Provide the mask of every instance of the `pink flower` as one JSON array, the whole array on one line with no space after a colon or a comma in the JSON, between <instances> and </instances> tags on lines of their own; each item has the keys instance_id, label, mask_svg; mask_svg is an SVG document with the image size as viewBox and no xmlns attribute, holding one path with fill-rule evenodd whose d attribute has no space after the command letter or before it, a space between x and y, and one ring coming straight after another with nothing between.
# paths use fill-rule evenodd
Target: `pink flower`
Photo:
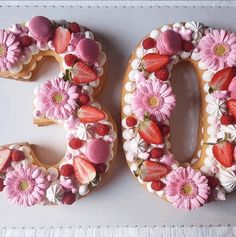
<instances>
[{"instance_id":1,"label":"pink flower","mask_svg":"<svg viewBox=\"0 0 236 237\"><path fill-rule=\"evenodd\" d=\"M215 71L221 70L225 67L230 66L235 66L236 64L236 38L235 34L221 29L222 30L212 30L214 31L208 33L200 40L199 44L201 59L209 68Z\"/></svg>"},{"instance_id":2,"label":"pink flower","mask_svg":"<svg viewBox=\"0 0 236 237\"><path fill-rule=\"evenodd\" d=\"M146 115L154 115L157 119L160 122L170 117L171 112L173 108L175 105L175 97L172 91L172 89L167 83L163 83L159 80L153 80L149 79L151 80L146 80L146 81L139 84L138 89L134 92L133 97L131 103L134 113L138 118L142 119Z\"/></svg>"},{"instance_id":3,"label":"pink flower","mask_svg":"<svg viewBox=\"0 0 236 237\"><path fill-rule=\"evenodd\" d=\"M203 205L207 200L209 193L210 188L209 187L207 178L198 171L196 171L190 167L185 168L181 167L175 170L174 170L167 176L166 191L166 196L169 201L176 207L180 209L189 210L195 209Z\"/></svg>"},{"instance_id":4,"label":"pink flower","mask_svg":"<svg viewBox=\"0 0 236 237\"><path fill-rule=\"evenodd\" d=\"M35 103L36 109L36 114L38 115L40 114L52 119L63 119L61 120L67 119L74 114L77 107L77 101L76 101L79 96L76 85L72 85L71 82L67 81L66 82L60 78L56 78L56 79L49 81L44 82L38 89L36 92L36 99Z\"/></svg>"},{"instance_id":5,"label":"pink flower","mask_svg":"<svg viewBox=\"0 0 236 237\"><path fill-rule=\"evenodd\" d=\"M12 200L16 205L32 206L40 202L44 199L48 185L48 182L44 173L41 169L31 165L18 165L13 170L6 173L6 178L4 184L6 185L4 191L6 191L8 198Z\"/></svg>"},{"instance_id":6,"label":"pink flower","mask_svg":"<svg viewBox=\"0 0 236 237\"><path fill-rule=\"evenodd\" d=\"M16 63L20 56L20 46L19 48L20 43L19 42L14 34L9 32L5 30L0 30L0 71L6 70L13 66Z\"/></svg>"}]
</instances>

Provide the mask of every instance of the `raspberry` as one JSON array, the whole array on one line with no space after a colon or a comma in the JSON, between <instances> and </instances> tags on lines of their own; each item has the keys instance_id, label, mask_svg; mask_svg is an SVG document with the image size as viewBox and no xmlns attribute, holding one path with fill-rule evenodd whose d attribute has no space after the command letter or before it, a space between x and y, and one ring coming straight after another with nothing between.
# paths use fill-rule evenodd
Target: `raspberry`
<instances>
[{"instance_id":1,"label":"raspberry","mask_svg":"<svg viewBox=\"0 0 236 237\"><path fill-rule=\"evenodd\" d=\"M0 192L2 192L5 186L4 183L4 181L1 177L0 180Z\"/></svg>"},{"instance_id":2,"label":"raspberry","mask_svg":"<svg viewBox=\"0 0 236 237\"><path fill-rule=\"evenodd\" d=\"M155 180L157 181L153 181L151 184L151 188L156 191L158 191L162 190L165 186L165 184L160 180Z\"/></svg>"},{"instance_id":3,"label":"raspberry","mask_svg":"<svg viewBox=\"0 0 236 237\"><path fill-rule=\"evenodd\" d=\"M63 176L67 176L68 177L74 175L74 169L73 165L69 164L67 164L63 165L60 169L60 174Z\"/></svg>"},{"instance_id":4,"label":"raspberry","mask_svg":"<svg viewBox=\"0 0 236 237\"><path fill-rule=\"evenodd\" d=\"M70 67L72 67L75 63L76 62L78 61L78 57L76 55L72 54L67 54L66 56L65 54L64 60L66 65Z\"/></svg>"},{"instance_id":5,"label":"raspberry","mask_svg":"<svg viewBox=\"0 0 236 237\"><path fill-rule=\"evenodd\" d=\"M70 192L66 192L64 195L63 200L62 198L62 203L65 205L70 205L74 203L76 199L76 195L73 193L69 191Z\"/></svg>"},{"instance_id":6,"label":"raspberry","mask_svg":"<svg viewBox=\"0 0 236 237\"><path fill-rule=\"evenodd\" d=\"M101 136L104 136L108 134L110 130L110 126L106 124L98 123L95 129L96 133Z\"/></svg>"},{"instance_id":7,"label":"raspberry","mask_svg":"<svg viewBox=\"0 0 236 237\"><path fill-rule=\"evenodd\" d=\"M223 114L220 119L220 121L222 125L227 125L235 123L234 122L234 117L228 114Z\"/></svg>"},{"instance_id":8,"label":"raspberry","mask_svg":"<svg viewBox=\"0 0 236 237\"><path fill-rule=\"evenodd\" d=\"M79 95L79 99L77 100L79 100L79 104L80 106L85 105L86 105L90 102L90 98L88 94L84 93L82 93Z\"/></svg>"},{"instance_id":9,"label":"raspberry","mask_svg":"<svg viewBox=\"0 0 236 237\"><path fill-rule=\"evenodd\" d=\"M73 138L69 141L69 145L72 149L76 149L75 150L80 148L83 144L83 141L78 138Z\"/></svg>"},{"instance_id":10,"label":"raspberry","mask_svg":"<svg viewBox=\"0 0 236 237\"><path fill-rule=\"evenodd\" d=\"M169 77L169 71L165 68L157 70L154 74L156 77L157 78L162 81L166 81Z\"/></svg>"},{"instance_id":11,"label":"raspberry","mask_svg":"<svg viewBox=\"0 0 236 237\"><path fill-rule=\"evenodd\" d=\"M162 124L160 127L162 135L165 136L167 136L170 132L170 127L168 125Z\"/></svg>"},{"instance_id":12,"label":"raspberry","mask_svg":"<svg viewBox=\"0 0 236 237\"><path fill-rule=\"evenodd\" d=\"M144 39L142 43L143 48L146 49L154 48L156 46L156 42L153 38L147 37L149 38Z\"/></svg>"},{"instance_id":13,"label":"raspberry","mask_svg":"<svg viewBox=\"0 0 236 237\"><path fill-rule=\"evenodd\" d=\"M105 173L107 166L106 168L106 164L102 163L98 164L95 165L96 172L97 174L101 174Z\"/></svg>"},{"instance_id":14,"label":"raspberry","mask_svg":"<svg viewBox=\"0 0 236 237\"><path fill-rule=\"evenodd\" d=\"M19 150L13 149L11 152L11 160L17 162L25 159L25 156L23 152Z\"/></svg>"},{"instance_id":15,"label":"raspberry","mask_svg":"<svg viewBox=\"0 0 236 237\"><path fill-rule=\"evenodd\" d=\"M207 179L208 179L208 183L209 187L212 187L210 188L214 189L219 185L219 181L216 177L212 176L208 176Z\"/></svg>"},{"instance_id":16,"label":"raspberry","mask_svg":"<svg viewBox=\"0 0 236 237\"><path fill-rule=\"evenodd\" d=\"M152 158L157 159L163 156L164 153L162 148L153 148L150 152L151 159Z\"/></svg>"},{"instance_id":17,"label":"raspberry","mask_svg":"<svg viewBox=\"0 0 236 237\"><path fill-rule=\"evenodd\" d=\"M71 22L70 24L69 22L69 30L73 33L75 33L80 32L80 28L79 24L75 22Z\"/></svg>"},{"instance_id":18,"label":"raspberry","mask_svg":"<svg viewBox=\"0 0 236 237\"><path fill-rule=\"evenodd\" d=\"M20 38L20 42L22 47L29 47L32 43L33 42L32 38L26 35L25 36L21 36Z\"/></svg>"},{"instance_id":19,"label":"raspberry","mask_svg":"<svg viewBox=\"0 0 236 237\"><path fill-rule=\"evenodd\" d=\"M192 42L190 41L183 41L182 47L185 52L191 52L194 48L194 46Z\"/></svg>"},{"instance_id":20,"label":"raspberry","mask_svg":"<svg viewBox=\"0 0 236 237\"><path fill-rule=\"evenodd\" d=\"M137 119L135 117L129 116L131 117L127 117L126 120L126 124L128 127L132 127L136 125L137 123Z\"/></svg>"}]
</instances>

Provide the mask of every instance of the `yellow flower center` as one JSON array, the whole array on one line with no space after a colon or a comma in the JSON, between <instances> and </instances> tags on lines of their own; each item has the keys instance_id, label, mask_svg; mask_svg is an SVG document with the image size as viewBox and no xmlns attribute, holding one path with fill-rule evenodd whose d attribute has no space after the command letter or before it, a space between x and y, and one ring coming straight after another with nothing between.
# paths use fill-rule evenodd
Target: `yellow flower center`
<instances>
[{"instance_id":1,"label":"yellow flower center","mask_svg":"<svg viewBox=\"0 0 236 237\"><path fill-rule=\"evenodd\" d=\"M220 57L221 57L228 53L228 51L227 47L223 44L218 44L214 49L215 54Z\"/></svg>"},{"instance_id":2,"label":"yellow flower center","mask_svg":"<svg viewBox=\"0 0 236 237\"><path fill-rule=\"evenodd\" d=\"M149 98L148 102L151 107L155 107L159 105L159 101L158 98L157 98L154 96L153 96Z\"/></svg>"},{"instance_id":3,"label":"yellow flower center","mask_svg":"<svg viewBox=\"0 0 236 237\"><path fill-rule=\"evenodd\" d=\"M6 53L6 49L4 44L0 44L0 57L5 56Z\"/></svg>"},{"instance_id":4,"label":"yellow flower center","mask_svg":"<svg viewBox=\"0 0 236 237\"><path fill-rule=\"evenodd\" d=\"M60 103L62 102L64 98L62 94L58 93L53 96L54 102L59 104Z\"/></svg>"},{"instance_id":5,"label":"yellow flower center","mask_svg":"<svg viewBox=\"0 0 236 237\"><path fill-rule=\"evenodd\" d=\"M26 181L28 180L22 180L19 184L19 189L22 191L26 191L29 187L30 186L28 182Z\"/></svg>"},{"instance_id":6,"label":"yellow flower center","mask_svg":"<svg viewBox=\"0 0 236 237\"><path fill-rule=\"evenodd\" d=\"M185 184L183 185L181 190L183 194L187 196L192 194L193 190L193 188L191 184Z\"/></svg>"}]
</instances>

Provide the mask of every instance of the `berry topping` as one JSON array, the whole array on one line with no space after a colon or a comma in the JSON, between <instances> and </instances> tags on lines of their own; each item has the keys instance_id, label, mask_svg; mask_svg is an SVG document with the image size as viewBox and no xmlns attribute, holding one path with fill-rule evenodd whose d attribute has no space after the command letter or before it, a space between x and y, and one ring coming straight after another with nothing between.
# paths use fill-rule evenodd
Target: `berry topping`
<instances>
[{"instance_id":1,"label":"berry topping","mask_svg":"<svg viewBox=\"0 0 236 237\"><path fill-rule=\"evenodd\" d=\"M73 33L75 33L80 32L80 28L79 24L75 22L71 22L70 24L69 22L69 30Z\"/></svg>"},{"instance_id":2,"label":"berry topping","mask_svg":"<svg viewBox=\"0 0 236 237\"><path fill-rule=\"evenodd\" d=\"M19 150L15 149L14 149L12 150L11 151L11 160L17 162L25 159L25 156L23 152Z\"/></svg>"},{"instance_id":3,"label":"berry topping","mask_svg":"<svg viewBox=\"0 0 236 237\"><path fill-rule=\"evenodd\" d=\"M170 127L167 125L163 124L159 126L162 134L164 136L166 136L170 134Z\"/></svg>"},{"instance_id":4,"label":"berry topping","mask_svg":"<svg viewBox=\"0 0 236 237\"><path fill-rule=\"evenodd\" d=\"M107 166L106 168L106 164L102 163L98 164L95 165L96 172L97 174L101 174L105 173Z\"/></svg>"},{"instance_id":5,"label":"berry topping","mask_svg":"<svg viewBox=\"0 0 236 237\"><path fill-rule=\"evenodd\" d=\"M78 101L79 99L79 105L81 106L86 105L90 102L90 98L88 94L86 93L81 93L79 96Z\"/></svg>"},{"instance_id":6,"label":"berry topping","mask_svg":"<svg viewBox=\"0 0 236 237\"><path fill-rule=\"evenodd\" d=\"M20 39L20 43L22 47L29 47L32 43L33 42L32 38L26 35L25 36L21 36Z\"/></svg>"},{"instance_id":7,"label":"berry topping","mask_svg":"<svg viewBox=\"0 0 236 237\"><path fill-rule=\"evenodd\" d=\"M156 42L153 38L149 37L145 39L144 39L142 43L143 48L146 49L154 48L156 46Z\"/></svg>"},{"instance_id":8,"label":"berry topping","mask_svg":"<svg viewBox=\"0 0 236 237\"><path fill-rule=\"evenodd\" d=\"M72 54L67 54L66 56L65 54L64 60L66 65L70 67L71 67L78 61L78 57L76 55Z\"/></svg>"},{"instance_id":9,"label":"berry topping","mask_svg":"<svg viewBox=\"0 0 236 237\"><path fill-rule=\"evenodd\" d=\"M95 128L96 133L101 136L104 136L108 134L110 130L110 126L106 124L98 123Z\"/></svg>"},{"instance_id":10,"label":"berry topping","mask_svg":"<svg viewBox=\"0 0 236 237\"><path fill-rule=\"evenodd\" d=\"M83 141L78 138L72 138L69 142L69 146L73 149L75 150L80 148L83 144Z\"/></svg>"},{"instance_id":11,"label":"berry topping","mask_svg":"<svg viewBox=\"0 0 236 237\"><path fill-rule=\"evenodd\" d=\"M229 111L234 118L235 120L236 118L236 100L235 99L231 99L227 101L227 104Z\"/></svg>"},{"instance_id":12,"label":"berry topping","mask_svg":"<svg viewBox=\"0 0 236 237\"><path fill-rule=\"evenodd\" d=\"M71 35L68 29L64 28L60 26L56 28L53 41L54 42L55 50L58 54L64 53L67 49L67 45L68 46L70 41Z\"/></svg>"},{"instance_id":13,"label":"berry topping","mask_svg":"<svg viewBox=\"0 0 236 237\"><path fill-rule=\"evenodd\" d=\"M162 69L157 70L154 74L156 78L157 78L162 81L166 81L169 77L169 72L166 68L162 68Z\"/></svg>"},{"instance_id":14,"label":"berry topping","mask_svg":"<svg viewBox=\"0 0 236 237\"><path fill-rule=\"evenodd\" d=\"M70 191L68 193L67 191L64 195L63 200L62 198L62 203L65 205L70 205L74 203L76 199L76 195Z\"/></svg>"},{"instance_id":15,"label":"berry topping","mask_svg":"<svg viewBox=\"0 0 236 237\"><path fill-rule=\"evenodd\" d=\"M162 157L164 153L164 152L162 148L154 148L150 151L150 155L152 159L158 159Z\"/></svg>"},{"instance_id":16,"label":"berry topping","mask_svg":"<svg viewBox=\"0 0 236 237\"><path fill-rule=\"evenodd\" d=\"M208 176L207 179L208 179L208 183L209 187L212 187L210 188L214 189L220 184L219 179L213 176Z\"/></svg>"},{"instance_id":17,"label":"berry topping","mask_svg":"<svg viewBox=\"0 0 236 237\"><path fill-rule=\"evenodd\" d=\"M170 61L170 60L169 56L165 55L161 55L156 53L149 53L151 54L146 54L143 58L143 67L146 71L150 72L154 72L160 69L161 68L165 67Z\"/></svg>"},{"instance_id":18,"label":"berry topping","mask_svg":"<svg viewBox=\"0 0 236 237\"><path fill-rule=\"evenodd\" d=\"M228 114L223 114L220 119L221 124L224 125L229 125L234 123L234 121L235 121L233 116Z\"/></svg>"},{"instance_id":19,"label":"berry topping","mask_svg":"<svg viewBox=\"0 0 236 237\"><path fill-rule=\"evenodd\" d=\"M74 175L74 169L73 165L69 164L64 164L66 165L61 166L60 170L60 174L63 176L69 177L70 176Z\"/></svg>"},{"instance_id":20,"label":"berry topping","mask_svg":"<svg viewBox=\"0 0 236 237\"><path fill-rule=\"evenodd\" d=\"M156 191L158 191L162 190L165 186L165 184L160 180L154 180L156 181L152 181L151 186L152 189Z\"/></svg>"},{"instance_id":21,"label":"berry topping","mask_svg":"<svg viewBox=\"0 0 236 237\"><path fill-rule=\"evenodd\" d=\"M0 179L0 192L2 192L4 188L4 181L1 177Z\"/></svg>"},{"instance_id":22,"label":"berry topping","mask_svg":"<svg viewBox=\"0 0 236 237\"><path fill-rule=\"evenodd\" d=\"M183 41L182 46L183 50L186 52L191 52L194 48L194 46L192 42L190 41Z\"/></svg>"},{"instance_id":23,"label":"berry topping","mask_svg":"<svg viewBox=\"0 0 236 237\"><path fill-rule=\"evenodd\" d=\"M137 123L137 119L135 117L131 116L130 116L126 118L126 125L129 127L134 127Z\"/></svg>"},{"instance_id":24,"label":"berry topping","mask_svg":"<svg viewBox=\"0 0 236 237\"><path fill-rule=\"evenodd\" d=\"M3 174L10 165L11 161L11 150L8 148L0 148L0 172L3 172Z\"/></svg>"}]
</instances>

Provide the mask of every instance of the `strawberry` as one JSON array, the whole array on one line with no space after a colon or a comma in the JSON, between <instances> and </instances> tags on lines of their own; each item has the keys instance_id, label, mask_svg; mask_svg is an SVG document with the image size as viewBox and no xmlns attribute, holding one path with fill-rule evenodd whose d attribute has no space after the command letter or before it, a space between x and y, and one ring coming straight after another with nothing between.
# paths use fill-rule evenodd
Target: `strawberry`
<instances>
[{"instance_id":1,"label":"strawberry","mask_svg":"<svg viewBox=\"0 0 236 237\"><path fill-rule=\"evenodd\" d=\"M229 112L230 112L234 119L236 119L236 99L231 99L227 101L227 104Z\"/></svg>"},{"instance_id":2,"label":"strawberry","mask_svg":"<svg viewBox=\"0 0 236 237\"><path fill-rule=\"evenodd\" d=\"M71 140L70 138L69 145L70 147L75 150L79 149L83 144L83 141L78 138L72 138Z\"/></svg>"},{"instance_id":3,"label":"strawberry","mask_svg":"<svg viewBox=\"0 0 236 237\"><path fill-rule=\"evenodd\" d=\"M155 72L154 74L156 78L157 78L162 81L166 81L169 77L169 71L165 68L161 68L163 69L160 69L156 71Z\"/></svg>"},{"instance_id":4,"label":"strawberry","mask_svg":"<svg viewBox=\"0 0 236 237\"><path fill-rule=\"evenodd\" d=\"M75 64L72 69L72 78L73 82L77 84L86 83L94 81L98 78L97 75L96 71L95 71L90 67L88 65L81 61L80 61L76 63Z\"/></svg>"},{"instance_id":5,"label":"strawberry","mask_svg":"<svg viewBox=\"0 0 236 237\"><path fill-rule=\"evenodd\" d=\"M69 164L64 164L66 165L61 166L60 170L60 174L63 176L69 177L70 176L74 175L74 169L73 165Z\"/></svg>"},{"instance_id":6,"label":"strawberry","mask_svg":"<svg viewBox=\"0 0 236 237\"><path fill-rule=\"evenodd\" d=\"M137 119L135 117L131 116L130 116L126 118L126 125L129 127L134 127L137 123Z\"/></svg>"},{"instance_id":7,"label":"strawberry","mask_svg":"<svg viewBox=\"0 0 236 237\"><path fill-rule=\"evenodd\" d=\"M79 96L78 101L79 99L79 104L80 106L85 105L86 105L90 102L90 98L88 94L86 93L81 93Z\"/></svg>"},{"instance_id":8,"label":"strawberry","mask_svg":"<svg viewBox=\"0 0 236 237\"><path fill-rule=\"evenodd\" d=\"M69 191L65 193L63 199L62 198L62 203L65 205L70 205L74 203L76 199L76 195L70 191Z\"/></svg>"},{"instance_id":9,"label":"strawberry","mask_svg":"<svg viewBox=\"0 0 236 237\"><path fill-rule=\"evenodd\" d=\"M101 174L105 173L107 166L106 168L106 164L102 163L98 164L95 165L96 172L97 174Z\"/></svg>"},{"instance_id":10,"label":"strawberry","mask_svg":"<svg viewBox=\"0 0 236 237\"><path fill-rule=\"evenodd\" d=\"M108 134L110 130L110 126L106 124L98 123L95 128L96 133L101 136L104 136Z\"/></svg>"},{"instance_id":11,"label":"strawberry","mask_svg":"<svg viewBox=\"0 0 236 237\"><path fill-rule=\"evenodd\" d=\"M87 184L93 180L96 176L96 171L93 165L89 162L81 157L77 157L79 156L75 157L74 156L73 163L75 174L75 176L78 182L82 184Z\"/></svg>"},{"instance_id":12,"label":"strawberry","mask_svg":"<svg viewBox=\"0 0 236 237\"><path fill-rule=\"evenodd\" d=\"M106 114L101 110L100 110L93 106L90 106L84 105L77 111L77 115L81 122L86 123L91 123L99 121L105 118L106 116Z\"/></svg>"},{"instance_id":13,"label":"strawberry","mask_svg":"<svg viewBox=\"0 0 236 237\"><path fill-rule=\"evenodd\" d=\"M222 141L214 145L212 150L215 157L217 161L223 165L223 166L227 167L231 167L233 164L234 158L233 153L234 149L234 145L231 143L227 141Z\"/></svg>"},{"instance_id":14,"label":"strawberry","mask_svg":"<svg viewBox=\"0 0 236 237\"><path fill-rule=\"evenodd\" d=\"M220 119L221 124L224 125L229 125L234 123L234 121L235 121L233 116L228 114L223 114Z\"/></svg>"},{"instance_id":15,"label":"strawberry","mask_svg":"<svg viewBox=\"0 0 236 237\"><path fill-rule=\"evenodd\" d=\"M66 65L70 67L71 67L78 61L78 57L76 55L72 54L67 54L66 56L65 54L64 60Z\"/></svg>"},{"instance_id":16,"label":"strawberry","mask_svg":"<svg viewBox=\"0 0 236 237\"><path fill-rule=\"evenodd\" d=\"M60 26L56 28L53 41L54 42L55 50L58 54L64 53L67 49L67 45L68 46L70 41L71 35L69 30Z\"/></svg>"},{"instance_id":17,"label":"strawberry","mask_svg":"<svg viewBox=\"0 0 236 237\"><path fill-rule=\"evenodd\" d=\"M183 50L186 52L191 52L194 48L194 46L192 42L190 41L183 41L182 46Z\"/></svg>"},{"instance_id":18,"label":"strawberry","mask_svg":"<svg viewBox=\"0 0 236 237\"><path fill-rule=\"evenodd\" d=\"M5 184L4 186L4 181L1 177L0 179L0 192L2 192L4 188Z\"/></svg>"},{"instance_id":19,"label":"strawberry","mask_svg":"<svg viewBox=\"0 0 236 237\"><path fill-rule=\"evenodd\" d=\"M165 186L165 184L160 180L154 180L156 181L152 181L151 186L152 189L156 191L158 191L162 190Z\"/></svg>"},{"instance_id":20,"label":"strawberry","mask_svg":"<svg viewBox=\"0 0 236 237\"><path fill-rule=\"evenodd\" d=\"M21 36L20 39L20 43L22 47L29 47L33 42L32 38L30 36L24 35L26 36Z\"/></svg>"},{"instance_id":21,"label":"strawberry","mask_svg":"<svg viewBox=\"0 0 236 237\"><path fill-rule=\"evenodd\" d=\"M150 120L146 120L142 122L141 121L139 128L138 133L139 131L140 136L148 143L157 144L162 144L163 142L163 138L161 134L161 132L157 124L154 122Z\"/></svg>"},{"instance_id":22,"label":"strawberry","mask_svg":"<svg viewBox=\"0 0 236 237\"><path fill-rule=\"evenodd\" d=\"M0 172L3 172L4 174L5 171L9 166L11 162L11 150L8 148L0 148Z\"/></svg>"},{"instance_id":23,"label":"strawberry","mask_svg":"<svg viewBox=\"0 0 236 237\"><path fill-rule=\"evenodd\" d=\"M12 149L11 152L11 160L17 162L25 159L25 156L23 152L19 150L15 149Z\"/></svg>"},{"instance_id":24,"label":"strawberry","mask_svg":"<svg viewBox=\"0 0 236 237\"><path fill-rule=\"evenodd\" d=\"M164 164L151 161L145 160L141 166L140 171L140 176L142 180L146 182L150 182L153 181L158 180L163 177L166 176L169 171L168 167Z\"/></svg>"},{"instance_id":25,"label":"strawberry","mask_svg":"<svg viewBox=\"0 0 236 237\"><path fill-rule=\"evenodd\" d=\"M145 39L144 39L142 43L143 48L146 49L154 48L156 46L156 42L153 38L149 37Z\"/></svg>"},{"instance_id":26,"label":"strawberry","mask_svg":"<svg viewBox=\"0 0 236 237\"><path fill-rule=\"evenodd\" d=\"M154 72L160 69L161 68L165 67L170 61L170 60L169 56L165 55L161 55L156 53L149 53L151 54L146 54L143 58L143 67L146 71L150 72Z\"/></svg>"},{"instance_id":27,"label":"strawberry","mask_svg":"<svg viewBox=\"0 0 236 237\"><path fill-rule=\"evenodd\" d=\"M211 80L209 84L210 85L210 89L209 92L211 92L215 90L227 90L231 81L235 74L235 69L232 67L228 67L221 70L214 74L214 75Z\"/></svg>"},{"instance_id":28,"label":"strawberry","mask_svg":"<svg viewBox=\"0 0 236 237\"><path fill-rule=\"evenodd\" d=\"M153 148L150 152L150 154L151 158L156 159L158 159L163 156L164 152L162 148Z\"/></svg>"},{"instance_id":29,"label":"strawberry","mask_svg":"<svg viewBox=\"0 0 236 237\"><path fill-rule=\"evenodd\" d=\"M208 184L210 188L214 189L220 184L219 179L213 176L209 176L207 177L208 181Z\"/></svg>"},{"instance_id":30,"label":"strawberry","mask_svg":"<svg viewBox=\"0 0 236 237\"><path fill-rule=\"evenodd\" d=\"M79 31L81 30L79 24L75 22L71 22L70 24L69 22L69 30L73 33L81 32Z\"/></svg>"}]
</instances>

